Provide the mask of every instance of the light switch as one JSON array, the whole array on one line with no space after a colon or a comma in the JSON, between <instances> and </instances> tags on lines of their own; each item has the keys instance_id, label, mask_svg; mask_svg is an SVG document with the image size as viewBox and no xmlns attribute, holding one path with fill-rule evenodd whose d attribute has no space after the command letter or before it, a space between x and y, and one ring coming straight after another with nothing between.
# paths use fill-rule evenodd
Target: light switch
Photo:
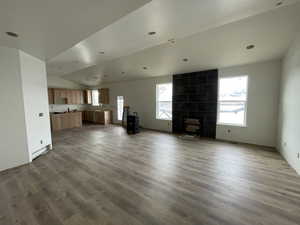
<instances>
[{"instance_id":1,"label":"light switch","mask_svg":"<svg viewBox=\"0 0 300 225\"><path fill-rule=\"evenodd\" d=\"M39 117L43 117L44 115L44 113L39 113Z\"/></svg>"}]
</instances>

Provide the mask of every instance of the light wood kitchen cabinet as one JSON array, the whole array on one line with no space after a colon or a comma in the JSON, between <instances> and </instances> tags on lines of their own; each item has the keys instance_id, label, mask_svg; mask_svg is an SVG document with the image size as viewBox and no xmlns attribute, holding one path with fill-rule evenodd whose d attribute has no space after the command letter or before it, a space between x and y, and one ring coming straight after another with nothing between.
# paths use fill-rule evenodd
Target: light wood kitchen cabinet
<instances>
[{"instance_id":1,"label":"light wood kitchen cabinet","mask_svg":"<svg viewBox=\"0 0 300 225\"><path fill-rule=\"evenodd\" d=\"M82 127L82 112L68 112L70 113L51 114L51 127L52 131L57 131L65 129L76 128Z\"/></svg>"},{"instance_id":2,"label":"light wood kitchen cabinet","mask_svg":"<svg viewBox=\"0 0 300 225\"><path fill-rule=\"evenodd\" d=\"M48 100L49 104L54 104L54 90L51 88L49 88L48 91Z\"/></svg>"},{"instance_id":3,"label":"light wood kitchen cabinet","mask_svg":"<svg viewBox=\"0 0 300 225\"><path fill-rule=\"evenodd\" d=\"M87 104L92 104L92 91L90 90L84 90L84 103Z\"/></svg>"},{"instance_id":4,"label":"light wood kitchen cabinet","mask_svg":"<svg viewBox=\"0 0 300 225\"><path fill-rule=\"evenodd\" d=\"M111 117L110 119L111 112L109 111L95 111L95 123L100 124L106 125L111 124Z\"/></svg>"},{"instance_id":5,"label":"light wood kitchen cabinet","mask_svg":"<svg viewBox=\"0 0 300 225\"><path fill-rule=\"evenodd\" d=\"M54 97L54 104L68 104L66 95L64 90L62 89L53 89Z\"/></svg>"},{"instance_id":6,"label":"light wood kitchen cabinet","mask_svg":"<svg viewBox=\"0 0 300 225\"><path fill-rule=\"evenodd\" d=\"M80 93L80 104L84 104L84 91L81 90Z\"/></svg>"},{"instance_id":7,"label":"light wood kitchen cabinet","mask_svg":"<svg viewBox=\"0 0 300 225\"><path fill-rule=\"evenodd\" d=\"M51 127L52 131L55 131L62 130L62 124L61 120L62 118L60 114L51 114Z\"/></svg>"},{"instance_id":8,"label":"light wood kitchen cabinet","mask_svg":"<svg viewBox=\"0 0 300 225\"><path fill-rule=\"evenodd\" d=\"M96 111L84 111L84 113L83 120L87 122L99 124L107 125L112 123L111 119L113 118L111 116L112 112L108 110L102 111L98 110L100 111L94 110Z\"/></svg>"},{"instance_id":9,"label":"light wood kitchen cabinet","mask_svg":"<svg viewBox=\"0 0 300 225\"><path fill-rule=\"evenodd\" d=\"M76 91L77 90L71 90L71 100L70 98L71 104L75 105L76 103L77 105Z\"/></svg>"},{"instance_id":10,"label":"light wood kitchen cabinet","mask_svg":"<svg viewBox=\"0 0 300 225\"><path fill-rule=\"evenodd\" d=\"M61 129L67 129L72 128L71 123L72 123L71 120L71 114L67 113L62 114L60 115L61 125Z\"/></svg>"},{"instance_id":11,"label":"light wood kitchen cabinet","mask_svg":"<svg viewBox=\"0 0 300 225\"><path fill-rule=\"evenodd\" d=\"M57 88L49 88L48 91L49 100L49 104L64 104L75 105L84 104L83 95L83 90L62 89ZM54 100L50 101L50 99L51 98Z\"/></svg>"},{"instance_id":12,"label":"light wood kitchen cabinet","mask_svg":"<svg viewBox=\"0 0 300 225\"><path fill-rule=\"evenodd\" d=\"M73 104L72 94L72 90L65 90L67 97L67 104Z\"/></svg>"},{"instance_id":13,"label":"light wood kitchen cabinet","mask_svg":"<svg viewBox=\"0 0 300 225\"><path fill-rule=\"evenodd\" d=\"M75 127L82 127L82 114L80 111L80 116L77 112L77 114L75 113L74 112L71 116L72 123L71 124Z\"/></svg>"},{"instance_id":14,"label":"light wood kitchen cabinet","mask_svg":"<svg viewBox=\"0 0 300 225\"><path fill-rule=\"evenodd\" d=\"M101 88L99 91L99 102L102 104L109 104L109 88Z\"/></svg>"},{"instance_id":15,"label":"light wood kitchen cabinet","mask_svg":"<svg viewBox=\"0 0 300 225\"><path fill-rule=\"evenodd\" d=\"M74 90L74 94L73 92L74 96L74 101L75 103L80 104L80 99L79 90Z\"/></svg>"},{"instance_id":16,"label":"light wood kitchen cabinet","mask_svg":"<svg viewBox=\"0 0 300 225\"><path fill-rule=\"evenodd\" d=\"M84 121L93 123L94 121L94 111L84 111L83 114L84 114L83 119Z\"/></svg>"}]
</instances>

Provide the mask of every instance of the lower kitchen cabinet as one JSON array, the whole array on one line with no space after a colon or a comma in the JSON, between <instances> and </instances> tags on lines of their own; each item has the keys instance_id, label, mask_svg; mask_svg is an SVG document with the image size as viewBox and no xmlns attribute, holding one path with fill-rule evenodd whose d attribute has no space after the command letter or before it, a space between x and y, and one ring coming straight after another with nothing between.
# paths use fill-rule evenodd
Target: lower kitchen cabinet
<instances>
[{"instance_id":1,"label":"lower kitchen cabinet","mask_svg":"<svg viewBox=\"0 0 300 225\"><path fill-rule=\"evenodd\" d=\"M83 120L90 123L93 123L107 125L112 123L112 118L111 116L112 112L108 110L102 111L98 110L100 111L94 110L96 111L84 111L83 114Z\"/></svg>"},{"instance_id":2,"label":"lower kitchen cabinet","mask_svg":"<svg viewBox=\"0 0 300 225\"><path fill-rule=\"evenodd\" d=\"M57 131L66 129L82 127L82 112L71 112L67 113L63 113L55 114L51 114L51 125L52 131Z\"/></svg>"}]
</instances>

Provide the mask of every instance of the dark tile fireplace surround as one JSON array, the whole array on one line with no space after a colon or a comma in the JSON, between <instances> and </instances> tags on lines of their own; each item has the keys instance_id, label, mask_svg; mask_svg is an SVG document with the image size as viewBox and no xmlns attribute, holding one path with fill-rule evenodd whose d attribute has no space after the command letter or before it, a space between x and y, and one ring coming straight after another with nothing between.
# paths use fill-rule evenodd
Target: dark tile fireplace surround
<instances>
[{"instance_id":1,"label":"dark tile fireplace surround","mask_svg":"<svg viewBox=\"0 0 300 225\"><path fill-rule=\"evenodd\" d=\"M174 75L173 78L173 133L185 133L185 119L195 119L199 120L200 124L200 129L199 134L203 137L216 138L217 106L218 84L218 70L208 70L210 71L205 71L189 73L185 74Z\"/></svg>"}]
</instances>

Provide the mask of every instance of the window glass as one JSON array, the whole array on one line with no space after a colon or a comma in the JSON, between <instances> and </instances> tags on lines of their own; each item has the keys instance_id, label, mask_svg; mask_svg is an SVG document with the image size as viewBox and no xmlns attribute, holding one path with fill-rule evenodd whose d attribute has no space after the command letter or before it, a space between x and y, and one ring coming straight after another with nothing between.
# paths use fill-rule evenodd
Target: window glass
<instances>
[{"instance_id":1,"label":"window glass","mask_svg":"<svg viewBox=\"0 0 300 225\"><path fill-rule=\"evenodd\" d=\"M118 116L118 120L121 121L123 116L124 101L124 97L122 96L117 96L117 104Z\"/></svg>"},{"instance_id":2,"label":"window glass","mask_svg":"<svg viewBox=\"0 0 300 225\"><path fill-rule=\"evenodd\" d=\"M95 106L99 106L99 91L97 90L92 90L92 105Z\"/></svg>"},{"instance_id":3,"label":"window glass","mask_svg":"<svg viewBox=\"0 0 300 225\"><path fill-rule=\"evenodd\" d=\"M220 85L219 90L219 100L222 101L227 101L234 100L240 101L238 100L246 101L247 97L247 80L248 80L246 76L242 76L244 77L225 78L221 78L219 84Z\"/></svg>"},{"instance_id":4,"label":"window glass","mask_svg":"<svg viewBox=\"0 0 300 225\"><path fill-rule=\"evenodd\" d=\"M168 83L164 84L157 84L156 89L156 117L157 119L168 120L172 120L172 83Z\"/></svg>"},{"instance_id":5,"label":"window glass","mask_svg":"<svg viewBox=\"0 0 300 225\"><path fill-rule=\"evenodd\" d=\"M232 125L241 126L246 126L246 120L247 100L248 76L240 76L238 77L224 78L220 78L219 83L219 89L218 112L218 124Z\"/></svg>"}]
</instances>

